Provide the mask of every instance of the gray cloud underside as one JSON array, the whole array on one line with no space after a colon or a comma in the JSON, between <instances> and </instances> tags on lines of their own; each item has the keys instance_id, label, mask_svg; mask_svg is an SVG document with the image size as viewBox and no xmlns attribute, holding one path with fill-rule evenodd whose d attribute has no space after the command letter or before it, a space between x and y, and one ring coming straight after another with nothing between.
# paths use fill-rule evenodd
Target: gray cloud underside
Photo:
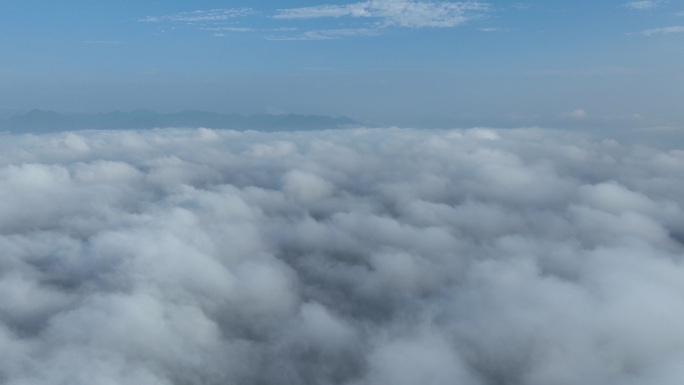
<instances>
[{"instance_id":1,"label":"gray cloud underside","mask_svg":"<svg viewBox=\"0 0 684 385\"><path fill-rule=\"evenodd\" d=\"M475 385L502 384L679 384L684 375L684 212L684 153L589 139L575 134L536 130L468 131L362 130L265 134L200 129L135 132L90 132L31 136L2 135L0 143L0 349L0 382L8 385L97 384L452 384Z\"/></svg>"}]
</instances>

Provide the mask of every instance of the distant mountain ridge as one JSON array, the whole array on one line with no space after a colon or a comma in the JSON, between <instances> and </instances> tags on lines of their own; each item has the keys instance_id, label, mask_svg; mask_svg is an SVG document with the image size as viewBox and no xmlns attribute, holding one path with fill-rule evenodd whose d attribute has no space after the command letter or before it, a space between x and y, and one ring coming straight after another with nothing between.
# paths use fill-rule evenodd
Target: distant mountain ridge
<instances>
[{"instance_id":1,"label":"distant mountain ridge","mask_svg":"<svg viewBox=\"0 0 684 385\"><path fill-rule=\"evenodd\" d=\"M217 129L272 131L294 131L348 128L362 126L359 122L347 117L333 117L317 115L288 114L284 115L262 114L253 115L225 114L194 110L187 110L180 112L163 114L148 110L138 110L126 112L63 114L51 111L39 110L34 110L27 113L0 120L0 130L14 132L38 132L42 133L79 130L113 130L167 128L171 127L186 128L196 128L203 127Z\"/></svg>"}]
</instances>

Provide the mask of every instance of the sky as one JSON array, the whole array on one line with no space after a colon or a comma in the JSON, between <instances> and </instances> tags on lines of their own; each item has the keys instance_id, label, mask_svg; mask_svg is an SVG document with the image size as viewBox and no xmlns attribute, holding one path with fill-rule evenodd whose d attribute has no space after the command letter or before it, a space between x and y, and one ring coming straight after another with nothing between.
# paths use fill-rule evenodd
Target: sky
<instances>
[{"instance_id":1,"label":"sky","mask_svg":"<svg viewBox=\"0 0 684 385\"><path fill-rule=\"evenodd\" d=\"M680 385L684 376L684 91L684 1L598 1L480 2L381 0L338 2L114 0L0 0L0 118L37 108L67 113L146 109L167 112L195 109L227 113L285 113L345 115L369 124L345 129L260 131L178 127L138 130L0 131L0 381L8 385L210 384L433 385L605 385Z\"/></svg>"},{"instance_id":2,"label":"sky","mask_svg":"<svg viewBox=\"0 0 684 385\"><path fill-rule=\"evenodd\" d=\"M574 127L681 127L684 123L684 70L684 1L490 1L472 2L407 0L331 1L151 1L113 0L50 2L39 0L2 0L0 19L0 109L3 115L34 109L81 112L146 109L169 112L191 109L236 113L296 113L347 116L373 124L421 127L522 126Z\"/></svg>"}]
</instances>

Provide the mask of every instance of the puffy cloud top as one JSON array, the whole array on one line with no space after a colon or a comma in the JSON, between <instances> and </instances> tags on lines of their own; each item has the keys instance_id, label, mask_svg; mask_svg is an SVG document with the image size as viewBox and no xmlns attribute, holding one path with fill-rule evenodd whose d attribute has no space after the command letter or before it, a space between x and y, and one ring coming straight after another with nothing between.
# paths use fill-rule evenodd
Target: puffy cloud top
<instances>
[{"instance_id":1,"label":"puffy cloud top","mask_svg":"<svg viewBox=\"0 0 684 385\"><path fill-rule=\"evenodd\" d=\"M69 133L45 135L3 135L0 144L0 350L0 383L13 385L68 384L397 384L675 384L683 378L684 340L684 151L624 145L565 132L532 129L430 131L387 129L286 133L233 132L204 129Z\"/></svg>"}]
</instances>

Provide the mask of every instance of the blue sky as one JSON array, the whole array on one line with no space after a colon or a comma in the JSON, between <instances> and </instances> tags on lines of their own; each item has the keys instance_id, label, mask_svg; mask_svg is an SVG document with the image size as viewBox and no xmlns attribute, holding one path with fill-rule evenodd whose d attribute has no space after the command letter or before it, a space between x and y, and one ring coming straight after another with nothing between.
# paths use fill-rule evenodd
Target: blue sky
<instances>
[{"instance_id":1,"label":"blue sky","mask_svg":"<svg viewBox=\"0 0 684 385\"><path fill-rule=\"evenodd\" d=\"M49 2L42 0L5 0L0 18L0 110L11 111L37 108L71 112L92 112L146 108L163 112L190 109L245 113L299 113L345 115L373 123L432 127L485 125L498 126L682 126L684 118L684 1L485 1L477 2L386 0L355 1L212 1L92 0Z\"/></svg>"}]
</instances>

